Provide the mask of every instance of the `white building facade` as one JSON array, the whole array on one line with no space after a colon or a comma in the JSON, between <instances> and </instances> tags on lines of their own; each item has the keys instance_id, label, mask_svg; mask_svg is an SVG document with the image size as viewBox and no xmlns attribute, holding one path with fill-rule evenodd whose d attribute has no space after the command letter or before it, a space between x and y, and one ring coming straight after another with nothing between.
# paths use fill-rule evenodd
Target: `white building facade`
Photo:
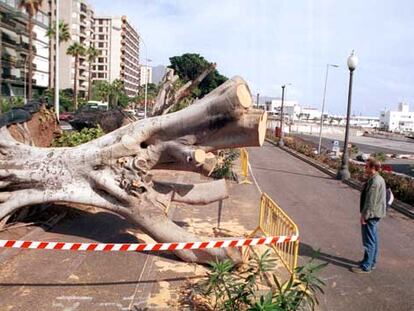
<instances>
[{"instance_id":1,"label":"white building facade","mask_svg":"<svg viewBox=\"0 0 414 311\"><path fill-rule=\"evenodd\" d=\"M140 83L139 48L139 34L129 22L126 16L121 17L95 17L94 40L94 46L99 50L100 54L93 65L93 80L103 80L111 82L117 79L123 81L126 94L129 96L136 96Z\"/></svg>"},{"instance_id":2,"label":"white building facade","mask_svg":"<svg viewBox=\"0 0 414 311\"><path fill-rule=\"evenodd\" d=\"M147 83L152 83L152 67L143 65L141 65L140 68L140 86L142 86L146 84Z\"/></svg>"},{"instance_id":3,"label":"white building facade","mask_svg":"<svg viewBox=\"0 0 414 311\"><path fill-rule=\"evenodd\" d=\"M298 119L301 109L301 108L296 100L284 100L283 107L284 105L284 109L283 113L285 118L294 121ZM281 99L274 99L266 102L266 110L269 114L277 116L280 114L282 103Z\"/></svg>"},{"instance_id":4,"label":"white building facade","mask_svg":"<svg viewBox=\"0 0 414 311\"><path fill-rule=\"evenodd\" d=\"M409 104L405 102L401 102L398 106L398 110L396 111L389 110L381 112L380 117L380 127L388 131L406 133L414 132L414 112L409 112Z\"/></svg>"}]
</instances>

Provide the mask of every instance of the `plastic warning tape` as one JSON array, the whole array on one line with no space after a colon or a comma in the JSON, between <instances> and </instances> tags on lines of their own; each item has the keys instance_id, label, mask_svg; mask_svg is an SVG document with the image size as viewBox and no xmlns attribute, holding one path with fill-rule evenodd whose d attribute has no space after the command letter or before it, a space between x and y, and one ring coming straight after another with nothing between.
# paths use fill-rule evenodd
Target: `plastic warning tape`
<instances>
[{"instance_id":1,"label":"plastic warning tape","mask_svg":"<svg viewBox=\"0 0 414 311\"><path fill-rule=\"evenodd\" d=\"M245 246L265 245L283 243L293 242L298 240L299 236L273 236L275 237L246 238L223 240L219 240L200 242L188 242L166 243L155 243L151 244L139 243L130 244L124 243L82 243L60 242L33 241L11 240L0 240L0 248L33 249L61 250L82 251L132 251L136 252L145 251L163 251L188 250L218 248L240 247Z\"/></svg>"}]
</instances>

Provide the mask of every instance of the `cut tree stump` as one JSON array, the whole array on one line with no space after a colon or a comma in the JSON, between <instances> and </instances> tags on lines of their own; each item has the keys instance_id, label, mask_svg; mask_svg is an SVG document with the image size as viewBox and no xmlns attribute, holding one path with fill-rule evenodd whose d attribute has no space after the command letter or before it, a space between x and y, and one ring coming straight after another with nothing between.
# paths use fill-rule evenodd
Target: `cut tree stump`
<instances>
[{"instance_id":1,"label":"cut tree stump","mask_svg":"<svg viewBox=\"0 0 414 311\"><path fill-rule=\"evenodd\" d=\"M127 125L88 143L72 148L42 148L26 145L14 140L5 127L0 129L0 220L25 206L43 203L55 203L76 206L82 205L93 206L115 212L138 226L158 242L172 242L199 241L204 239L182 229L166 216L164 212L166 206L173 200L193 204L204 204L228 197L224 181L214 181L208 184L187 185L165 184L155 182L150 170L161 167L171 169L200 171L206 160L211 158L211 152L221 149L263 145L265 136L267 115L263 111L253 109L250 91L244 80L235 76L189 107L178 112L141 120ZM228 258L237 263L241 261L240 253L237 249L177 250L176 255L188 262L206 263L217 258L221 260Z\"/></svg>"}]
</instances>

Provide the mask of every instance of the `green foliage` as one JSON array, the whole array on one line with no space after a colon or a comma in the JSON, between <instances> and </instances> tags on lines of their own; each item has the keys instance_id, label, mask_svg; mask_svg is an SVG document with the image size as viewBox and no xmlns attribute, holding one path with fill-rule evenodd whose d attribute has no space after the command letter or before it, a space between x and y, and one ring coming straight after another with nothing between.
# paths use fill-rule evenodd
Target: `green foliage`
<instances>
[{"instance_id":1,"label":"green foliage","mask_svg":"<svg viewBox=\"0 0 414 311\"><path fill-rule=\"evenodd\" d=\"M59 90L59 102L61 111L73 111L74 107L73 106L73 91L74 90L70 89ZM47 89L44 94L44 96L50 104L54 102L54 90L52 87L51 89Z\"/></svg>"},{"instance_id":2,"label":"green foliage","mask_svg":"<svg viewBox=\"0 0 414 311\"><path fill-rule=\"evenodd\" d=\"M233 163L239 156L240 155L238 149L227 149L229 150L220 151L219 156L221 160L217 166L216 166L211 175L213 178L217 179L221 179L223 178L236 180L235 175L232 169L233 167Z\"/></svg>"},{"instance_id":3,"label":"green foliage","mask_svg":"<svg viewBox=\"0 0 414 311\"><path fill-rule=\"evenodd\" d=\"M395 197L400 200L411 205L414 205L414 179L385 172L381 172L381 176L382 175L386 183L391 189Z\"/></svg>"},{"instance_id":4,"label":"green foliage","mask_svg":"<svg viewBox=\"0 0 414 311\"><path fill-rule=\"evenodd\" d=\"M383 152L378 152L371 155L371 156L377 160L381 162L385 162L387 158L386 154Z\"/></svg>"},{"instance_id":5,"label":"green foliage","mask_svg":"<svg viewBox=\"0 0 414 311\"><path fill-rule=\"evenodd\" d=\"M124 85L122 81L117 79L111 83L104 81L94 81L92 88L92 97L91 95L92 100L97 100L110 103L109 104L111 108L119 106L126 107L132 99L127 96L124 90Z\"/></svg>"},{"instance_id":6,"label":"green foliage","mask_svg":"<svg viewBox=\"0 0 414 311\"><path fill-rule=\"evenodd\" d=\"M64 42L68 42L71 38L69 27L69 25L63 21L61 20L60 19L58 29L59 27L59 43ZM54 40L56 31L55 23L53 23L53 26L49 27L48 32L47 30L47 35L50 39L53 38Z\"/></svg>"},{"instance_id":7,"label":"green foliage","mask_svg":"<svg viewBox=\"0 0 414 311\"><path fill-rule=\"evenodd\" d=\"M88 142L97 138L105 134L99 126L96 128L83 128L80 132L76 131L68 132L64 132L62 136L56 139L52 143L52 147L72 147Z\"/></svg>"},{"instance_id":8,"label":"green foliage","mask_svg":"<svg viewBox=\"0 0 414 311\"><path fill-rule=\"evenodd\" d=\"M356 145L352 144L351 143L351 148L349 148L350 157L352 158L358 154L359 150L359 149Z\"/></svg>"},{"instance_id":9,"label":"green foliage","mask_svg":"<svg viewBox=\"0 0 414 311\"><path fill-rule=\"evenodd\" d=\"M207 68L211 65L206 59L198 54L191 53L187 53L180 56L175 56L170 58L171 67L184 83L195 79ZM192 94L194 98L199 98L204 96L223 83L227 80L227 77L223 76L215 69L202 81L198 87L193 90Z\"/></svg>"},{"instance_id":10,"label":"green foliage","mask_svg":"<svg viewBox=\"0 0 414 311\"><path fill-rule=\"evenodd\" d=\"M96 58L100 55L100 50L96 49L95 47L91 46L86 50L86 54L88 59L89 64L90 63L94 62Z\"/></svg>"},{"instance_id":11,"label":"green foliage","mask_svg":"<svg viewBox=\"0 0 414 311\"><path fill-rule=\"evenodd\" d=\"M206 309L221 310L250 310L254 311L265 310L277 310L292 311L307 308L314 310L318 303L317 295L324 292L322 288L325 284L317 275L327 264L314 264L313 259L307 264L296 269L295 274L282 284L272 270L275 265L276 259L270 255L270 248L266 252L259 256L254 253L246 268L238 269L228 260L211 262L207 275L207 279L200 282L195 286L195 294L203 297L204 305L199 307L206 307ZM263 282L270 273L274 283L267 283L267 287Z\"/></svg>"},{"instance_id":12,"label":"green foliage","mask_svg":"<svg viewBox=\"0 0 414 311\"><path fill-rule=\"evenodd\" d=\"M75 57L76 59L80 56L86 55L86 47L82 44L78 42L74 42L68 47L66 53L71 56Z\"/></svg>"},{"instance_id":13,"label":"green foliage","mask_svg":"<svg viewBox=\"0 0 414 311\"><path fill-rule=\"evenodd\" d=\"M3 98L1 99L0 104L0 112L4 112L3 113L8 111L15 107L20 107L24 106L24 98L22 97L17 96L15 97L10 97L9 99Z\"/></svg>"}]
</instances>

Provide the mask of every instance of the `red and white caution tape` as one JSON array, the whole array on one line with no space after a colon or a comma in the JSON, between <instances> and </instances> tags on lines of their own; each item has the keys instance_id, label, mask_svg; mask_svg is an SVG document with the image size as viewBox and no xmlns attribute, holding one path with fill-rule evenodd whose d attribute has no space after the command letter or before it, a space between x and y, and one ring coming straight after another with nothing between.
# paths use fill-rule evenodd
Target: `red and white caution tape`
<instances>
[{"instance_id":1,"label":"red and white caution tape","mask_svg":"<svg viewBox=\"0 0 414 311\"><path fill-rule=\"evenodd\" d=\"M36 249L59 250L86 251L162 251L187 250L217 248L223 248L249 246L275 244L292 242L298 240L299 236L276 236L274 237L250 238L227 240L219 240L200 242L161 243L150 244L140 243L131 244L121 243L85 243L30 241L14 240L0 240L0 248Z\"/></svg>"}]
</instances>

